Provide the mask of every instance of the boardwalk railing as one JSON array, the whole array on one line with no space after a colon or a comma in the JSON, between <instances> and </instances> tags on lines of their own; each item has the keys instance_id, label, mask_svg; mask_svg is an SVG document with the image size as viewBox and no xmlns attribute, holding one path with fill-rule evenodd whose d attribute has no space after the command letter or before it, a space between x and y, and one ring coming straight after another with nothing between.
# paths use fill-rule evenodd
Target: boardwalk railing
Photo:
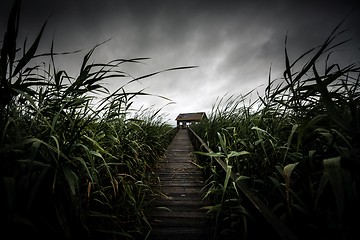
<instances>
[{"instance_id":1,"label":"boardwalk railing","mask_svg":"<svg viewBox=\"0 0 360 240\"><path fill-rule=\"evenodd\" d=\"M272 212L254 193L254 192L247 187L244 183L240 181L236 181L236 177L234 173L235 172L231 172L231 178L234 182L239 190L260 214L269 225L277 234L281 239L286 240L297 240L298 238L291 231L287 226L282 223L278 217L274 214ZM214 153L203 140L188 126L188 131L190 138L193 143L195 150L201 150L205 149L209 153ZM227 167L224 161L216 157L212 158L226 171Z\"/></svg>"}]
</instances>

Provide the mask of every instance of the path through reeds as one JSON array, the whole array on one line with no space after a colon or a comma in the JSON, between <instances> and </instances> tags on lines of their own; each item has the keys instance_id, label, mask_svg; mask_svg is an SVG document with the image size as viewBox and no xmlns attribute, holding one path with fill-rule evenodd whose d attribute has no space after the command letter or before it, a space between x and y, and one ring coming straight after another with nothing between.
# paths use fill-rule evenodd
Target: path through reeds
<instances>
[{"instance_id":1,"label":"path through reeds","mask_svg":"<svg viewBox=\"0 0 360 240\"><path fill-rule=\"evenodd\" d=\"M194 239L210 239L210 227L206 214L206 210L201 208L207 204L202 200L201 191L203 187L203 179L200 171L196 164L196 159L193 153L193 147L191 143L186 129L180 129L172 141L157 169L156 175L158 176L157 186L159 191L159 195L151 205L150 212L150 222L153 227L150 238L159 240L166 239L185 239L189 240Z\"/></svg>"}]
</instances>

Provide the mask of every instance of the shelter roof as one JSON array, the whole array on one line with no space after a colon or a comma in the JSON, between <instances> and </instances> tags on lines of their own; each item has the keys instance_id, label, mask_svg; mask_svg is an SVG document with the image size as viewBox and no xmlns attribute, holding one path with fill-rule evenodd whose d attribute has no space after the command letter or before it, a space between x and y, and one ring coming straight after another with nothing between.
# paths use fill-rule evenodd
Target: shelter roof
<instances>
[{"instance_id":1,"label":"shelter roof","mask_svg":"<svg viewBox=\"0 0 360 240\"><path fill-rule=\"evenodd\" d=\"M195 113L180 113L175 120L180 121L200 121L207 118L205 112L197 112Z\"/></svg>"}]
</instances>

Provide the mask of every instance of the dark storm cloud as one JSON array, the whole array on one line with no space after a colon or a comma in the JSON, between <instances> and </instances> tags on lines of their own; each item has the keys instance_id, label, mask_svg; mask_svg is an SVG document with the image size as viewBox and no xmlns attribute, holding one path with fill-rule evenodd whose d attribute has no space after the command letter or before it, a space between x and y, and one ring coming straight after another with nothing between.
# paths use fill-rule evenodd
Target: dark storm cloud
<instances>
[{"instance_id":1,"label":"dark storm cloud","mask_svg":"<svg viewBox=\"0 0 360 240\"><path fill-rule=\"evenodd\" d=\"M284 42L287 34L288 40L287 47L292 60L309 49L321 44L338 23L351 12L343 25L350 28L343 37L352 39L340 60L359 61L360 33L360 9L356 1L345 0L339 1L288 1L284 0L252 1L210 1L200 0L196 1L162 0L143 1L131 0L124 1L88 0L73 1L67 0L38 0L28 1L22 0L21 28L25 35L35 35L39 30L43 22L50 16L44 41L42 47L43 52L48 50L53 35L57 52L85 49L83 53L56 58L59 66L76 73L82 57L94 45L111 38L109 42L99 47L94 56L97 62L106 62L117 58L150 57L144 64L132 64L124 65L124 71L136 76L172 67L198 65L194 69L163 73L134 85L133 89L144 88L150 92L170 98L177 103L169 109L171 119L175 118L176 113L190 111L208 111L216 98L225 94L245 94L254 88L266 84L270 66L275 77L281 76L284 66ZM6 0L1 3L1 29L5 27L7 13L12 1ZM167 101L153 98L139 101L146 106L157 104L161 108ZM121 86L123 82L115 81L108 87L115 88Z\"/></svg>"}]
</instances>

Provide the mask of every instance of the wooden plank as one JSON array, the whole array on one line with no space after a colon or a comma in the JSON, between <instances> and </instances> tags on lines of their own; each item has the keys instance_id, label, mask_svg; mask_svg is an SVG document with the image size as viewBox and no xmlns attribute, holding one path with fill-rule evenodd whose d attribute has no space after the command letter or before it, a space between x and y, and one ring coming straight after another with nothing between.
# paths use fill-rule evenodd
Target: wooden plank
<instances>
[{"instance_id":1,"label":"wooden plank","mask_svg":"<svg viewBox=\"0 0 360 240\"><path fill-rule=\"evenodd\" d=\"M166 197L167 198L171 200L180 199L180 200L189 199L193 200L192 198L200 199L198 200L200 201L202 196L201 195L198 191L198 193L191 192L193 193L185 193L187 194L179 193L173 193L169 192L171 193L163 193Z\"/></svg>"},{"instance_id":2,"label":"wooden plank","mask_svg":"<svg viewBox=\"0 0 360 240\"><path fill-rule=\"evenodd\" d=\"M169 194L168 196L158 196L158 200L162 200L177 201L194 201L188 197L192 196L188 194L186 197L184 197L180 195ZM200 199L200 204L199 202L200 206L202 201L199 193L198 195L195 196Z\"/></svg>"},{"instance_id":3,"label":"wooden plank","mask_svg":"<svg viewBox=\"0 0 360 240\"><path fill-rule=\"evenodd\" d=\"M210 235L208 230L207 229L203 229L196 227L188 227L184 228L178 227L174 226L176 227L160 228L154 228L153 231L152 239L161 240L202 240L200 239L206 240L210 239L209 236Z\"/></svg>"},{"instance_id":4,"label":"wooden plank","mask_svg":"<svg viewBox=\"0 0 360 240\"><path fill-rule=\"evenodd\" d=\"M196 172L198 169L194 167L194 165L188 162L183 162L185 163L168 163L167 165L161 166L162 165L158 166L163 169L161 170L166 173L168 171L184 171L186 170L190 172Z\"/></svg>"},{"instance_id":5,"label":"wooden plank","mask_svg":"<svg viewBox=\"0 0 360 240\"><path fill-rule=\"evenodd\" d=\"M207 209L201 207L205 207L207 205L196 205L196 203L192 201L181 201L181 205L180 205L175 201L174 200L173 205L171 205L164 203L165 206L166 204L166 209L163 208L164 206L160 204L156 208L156 206L151 207L151 210L148 210L149 214L151 214L153 218L158 217L157 213L159 213L159 214L163 212L169 211L166 216L176 217L170 213L183 212L199 212L205 219L206 212L207 214ZM189 204L184 204L184 203L188 203Z\"/></svg>"},{"instance_id":6,"label":"wooden plank","mask_svg":"<svg viewBox=\"0 0 360 240\"><path fill-rule=\"evenodd\" d=\"M194 218L199 220L202 219L206 219L207 217L205 213L204 215L204 212L195 211L183 212L172 212L167 210L159 211L161 210L157 211L151 212L151 215L155 217L167 217L171 216L172 218L176 218L188 220L194 219Z\"/></svg>"},{"instance_id":7,"label":"wooden plank","mask_svg":"<svg viewBox=\"0 0 360 240\"><path fill-rule=\"evenodd\" d=\"M195 186L176 186L166 186L158 188L165 193L177 193L182 194L199 193L201 189L201 187Z\"/></svg>"},{"instance_id":8,"label":"wooden plank","mask_svg":"<svg viewBox=\"0 0 360 240\"><path fill-rule=\"evenodd\" d=\"M152 226L153 228L162 229L170 229L174 227L179 228L194 228L199 230L200 231L204 231L204 229L207 230L204 226L205 223L206 225L206 220L196 219L197 218L191 219L187 219L185 222L183 219L179 218L158 218L160 219L156 219L158 225L157 226L155 222Z\"/></svg>"},{"instance_id":9,"label":"wooden plank","mask_svg":"<svg viewBox=\"0 0 360 240\"><path fill-rule=\"evenodd\" d=\"M197 201L185 200L181 199L175 200L164 199L162 200L160 199L153 203L151 203L152 208L153 207L165 206L174 207L184 207L188 208L197 209L197 210L203 206L205 206L209 205L209 202L205 201L201 201L200 203Z\"/></svg>"},{"instance_id":10,"label":"wooden plank","mask_svg":"<svg viewBox=\"0 0 360 240\"><path fill-rule=\"evenodd\" d=\"M188 182L180 181L167 180L163 180L157 185L160 187L165 187L163 186L170 187L203 187L203 183L205 183L201 180L196 181L196 179L193 180L195 181L186 181Z\"/></svg>"},{"instance_id":11,"label":"wooden plank","mask_svg":"<svg viewBox=\"0 0 360 240\"><path fill-rule=\"evenodd\" d=\"M202 175L201 173L197 172L162 172L157 174L161 180L163 177L176 178L187 179L191 177L198 178L196 179L201 179Z\"/></svg>"}]
</instances>

